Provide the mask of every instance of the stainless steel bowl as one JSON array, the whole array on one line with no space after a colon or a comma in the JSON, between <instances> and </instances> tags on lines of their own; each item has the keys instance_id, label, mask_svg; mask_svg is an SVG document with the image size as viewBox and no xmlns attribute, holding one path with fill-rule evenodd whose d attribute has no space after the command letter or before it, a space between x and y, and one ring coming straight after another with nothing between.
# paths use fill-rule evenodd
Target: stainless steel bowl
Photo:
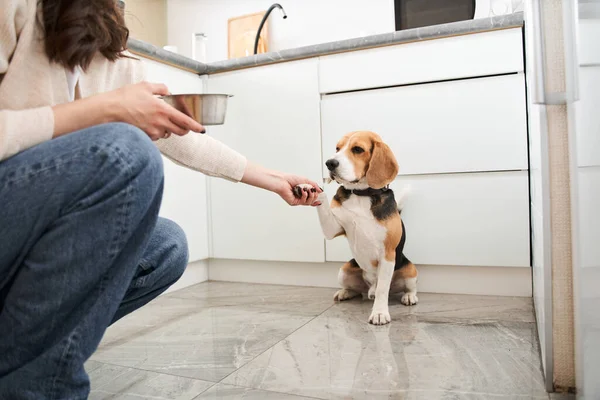
<instances>
[{"instance_id":1,"label":"stainless steel bowl","mask_svg":"<svg viewBox=\"0 0 600 400\"><path fill-rule=\"evenodd\" d=\"M194 119L202 125L223 125L225 118L228 98L233 96L226 94L177 94L160 97L167 103L178 110Z\"/></svg>"}]
</instances>

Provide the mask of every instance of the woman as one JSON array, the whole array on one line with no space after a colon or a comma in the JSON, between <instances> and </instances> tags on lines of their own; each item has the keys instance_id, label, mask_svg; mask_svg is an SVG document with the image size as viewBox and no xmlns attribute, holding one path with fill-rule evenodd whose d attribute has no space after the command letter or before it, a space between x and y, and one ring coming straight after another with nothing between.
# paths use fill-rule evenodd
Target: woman
<instances>
[{"instance_id":1,"label":"woman","mask_svg":"<svg viewBox=\"0 0 600 400\"><path fill-rule=\"evenodd\" d=\"M155 97L169 93L165 85L143 83L142 63L124 52L128 35L115 0L0 0L0 399L64 399L87 398L90 384L83 364L95 350L107 326L158 296L180 277L187 263L187 247L182 230L174 223L157 217L163 189L161 153L184 165L207 174L269 190L280 195L290 205L317 205L318 185L306 179L271 171L248 162L243 156L207 136L188 131L203 132L205 128ZM299 183L309 183L315 188L296 200L291 189Z\"/></svg>"}]
</instances>

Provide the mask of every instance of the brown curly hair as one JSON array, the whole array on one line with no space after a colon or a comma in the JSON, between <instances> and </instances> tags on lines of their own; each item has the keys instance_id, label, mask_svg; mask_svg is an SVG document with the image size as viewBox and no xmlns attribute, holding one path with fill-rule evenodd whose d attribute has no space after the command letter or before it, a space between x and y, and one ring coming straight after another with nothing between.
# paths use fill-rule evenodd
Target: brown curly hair
<instances>
[{"instance_id":1,"label":"brown curly hair","mask_svg":"<svg viewBox=\"0 0 600 400\"><path fill-rule=\"evenodd\" d=\"M116 0L39 0L42 8L40 22L43 28L45 52L50 60L70 69L80 66L84 70L88 68L94 57L99 53L109 60L114 61L123 56L129 35L129 31L125 25L123 10Z\"/></svg>"}]
</instances>

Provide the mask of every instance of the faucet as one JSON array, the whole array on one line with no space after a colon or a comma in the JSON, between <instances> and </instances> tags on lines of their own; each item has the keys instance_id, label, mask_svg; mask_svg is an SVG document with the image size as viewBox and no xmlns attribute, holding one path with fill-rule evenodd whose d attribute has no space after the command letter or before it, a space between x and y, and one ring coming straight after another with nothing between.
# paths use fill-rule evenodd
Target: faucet
<instances>
[{"instance_id":1,"label":"faucet","mask_svg":"<svg viewBox=\"0 0 600 400\"><path fill-rule=\"evenodd\" d=\"M272 5L271 5L268 10L267 10L260 23L256 36L254 46L254 53L252 54L257 54L258 45L261 32L262 29L270 14L273 10L273 9L277 8L281 9L281 10L283 14L283 19L287 19L287 15L286 15L285 11L281 5L277 3L276 3Z\"/></svg>"}]
</instances>

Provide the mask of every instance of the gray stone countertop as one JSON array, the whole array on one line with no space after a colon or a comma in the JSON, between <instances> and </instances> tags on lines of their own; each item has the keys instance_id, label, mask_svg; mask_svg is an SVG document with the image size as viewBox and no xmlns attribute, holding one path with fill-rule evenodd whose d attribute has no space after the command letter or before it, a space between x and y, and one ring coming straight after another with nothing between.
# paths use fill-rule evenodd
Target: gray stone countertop
<instances>
[{"instance_id":1,"label":"gray stone countertop","mask_svg":"<svg viewBox=\"0 0 600 400\"><path fill-rule=\"evenodd\" d=\"M474 20L469 20L451 23L349 39L260 54L246 57L226 60L205 64L177 54L167 51L145 42L134 39L129 39L128 46L133 53L203 75L219 73L234 70L331 54L392 45L461 35L522 26L524 19L523 11L511 14Z\"/></svg>"}]
</instances>

